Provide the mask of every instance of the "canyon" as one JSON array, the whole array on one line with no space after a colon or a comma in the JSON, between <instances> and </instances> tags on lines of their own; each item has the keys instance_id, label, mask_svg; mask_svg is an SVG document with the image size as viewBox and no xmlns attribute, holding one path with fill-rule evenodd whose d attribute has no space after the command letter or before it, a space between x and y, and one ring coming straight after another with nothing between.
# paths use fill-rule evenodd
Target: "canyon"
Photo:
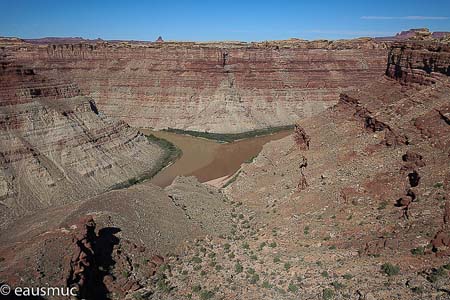
<instances>
[{"instance_id":1,"label":"canyon","mask_svg":"<svg viewBox=\"0 0 450 300\"><path fill-rule=\"evenodd\" d=\"M294 39L283 41L273 41L256 43L226 42L209 43L167 42L148 43L141 42L71 41L57 40L57 43L40 43L36 41L6 41L2 43L4 51L18 63L31 67L44 76L75 82L82 92L94 99L100 110L109 116L122 120L134 127L161 129L167 128L226 133L235 133L270 127L294 124L299 118L311 116L334 104L339 93L352 88L356 88L375 78L385 70L388 42L363 39L336 41L306 41Z\"/></svg>"},{"instance_id":2,"label":"canyon","mask_svg":"<svg viewBox=\"0 0 450 300\"><path fill-rule=\"evenodd\" d=\"M345 41L309 41L295 40L254 43L223 42L209 43L96 41L56 39L30 41L10 38L0 39L0 194L0 283L13 286L75 286L80 299L359 299L450 299L450 103L450 45L447 37L420 30L400 34L406 38L360 39ZM243 163L235 174L212 186L193 176L180 176L160 187L147 180L162 168L166 150L142 128L161 129L172 128L213 133L237 133L262 128L296 124L292 133L266 143L257 156ZM216 144L222 151L232 144ZM202 158L202 144L198 145L198 158ZM258 141L245 141L254 148ZM160 132L161 138L174 133Z\"/></svg>"}]
</instances>

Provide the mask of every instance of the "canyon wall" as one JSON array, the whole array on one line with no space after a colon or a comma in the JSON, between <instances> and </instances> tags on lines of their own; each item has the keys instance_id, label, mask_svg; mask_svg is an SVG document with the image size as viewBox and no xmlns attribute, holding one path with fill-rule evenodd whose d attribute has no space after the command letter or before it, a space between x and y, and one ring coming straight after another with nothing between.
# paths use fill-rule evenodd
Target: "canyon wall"
<instances>
[{"instance_id":1,"label":"canyon wall","mask_svg":"<svg viewBox=\"0 0 450 300\"><path fill-rule=\"evenodd\" d=\"M311 116L334 104L340 92L361 86L384 72L386 67L387 42L362 39L343 41L309 41L295 40L254 43L229 42L223 43L184 43L180 42L140 43L90 41L76 43L34 44L23 42L2 42L4 52L11 56L18 62L32 66L39 72L53 78L72 80L88 95L94 99L100 110L111 116L116 117L135 127L170 128L226 133L240 132L261 128L293 124L300 118Z\"/></svg>"},{"instance_id":2,"label":"canyon wall","mask_svg":"<svg viewBox=\"0 0 450 300\"><path fill-rule=\"evenodd\" d=\"M388 63L386 71L386 75L396 79L404 83L413 83L430 84L435 82L440 77L450 76L450 47L448 43L446 44L435 42L423 42L419 43L401 43L393 44L388 55Z\"/></svg>"},{"instance_id":3,"label":"canyon wall","mask_svg":"<svg viewBox=\"0 0 450 300\"><path fill-rule=\"evenodd\" d=\"M38 209L80 200L99 194L117 184L156 168L158 161L162 156L162 149L156 145L149 143L143 135L122 121L106 116L98 110L94 100L83 95L77 85L66 81L49 79L36 73L33 69L24 67L4 57L0 61L0 226L5 225L13 217L34 211Z\"/></svg>"}]
</instances>

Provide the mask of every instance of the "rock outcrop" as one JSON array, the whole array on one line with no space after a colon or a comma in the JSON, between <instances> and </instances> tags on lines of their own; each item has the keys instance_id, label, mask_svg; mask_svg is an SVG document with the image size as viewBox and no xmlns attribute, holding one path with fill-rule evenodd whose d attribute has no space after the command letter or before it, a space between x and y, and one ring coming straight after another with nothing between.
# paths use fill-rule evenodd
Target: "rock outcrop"
<instances>
[{"instance_id":1,"label":"rock outcrop","mask_svg":"<svg viewBox=\"0 0 450 300\"><path fill-rule=\"evenodd\" d=\"M405 84L408 83L431 84L435 83L439 79L450 75L450 45L436 42L423 42L421 43L404 43L396 44L390 49L388 57L388 65L386 71L386 75L396 79Z\"/></svg>"},{"instance_id":2,"label":"rock outcrop","mask_svg":"<svg viewBox=\"0 0 450 300\"><path fill-rule=\"evenodd\" d=\"M309 42L293 39L292 40L255 43L224 42L210 43L162 42L153 43L86 41L73 41L43 44L35 41L20 44L1 42L2 52L20 63L32 66L36 71L49 77L66 79L75 82L85 94L94 99L100 110L110 116L118 118L135 127L152 127L158 129L170 127L192 130L227 133L240 132L261 128L293 124L300 118L311 116L334 104L337 95L345 90L362 86L365 82L375 79L385 68L385 60L387 53L387 43L366 39L331 41L322 40Z\"/></svg>"}]
</instances>

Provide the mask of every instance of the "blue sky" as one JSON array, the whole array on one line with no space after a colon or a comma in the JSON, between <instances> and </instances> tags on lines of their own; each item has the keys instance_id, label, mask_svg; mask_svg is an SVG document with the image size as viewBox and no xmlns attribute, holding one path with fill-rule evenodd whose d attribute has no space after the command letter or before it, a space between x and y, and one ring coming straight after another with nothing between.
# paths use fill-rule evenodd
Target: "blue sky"
<instances>
[{"instance_id":1,"label":"blue sky","mask_svg":"<svg viewBox=\"0 0 450 300\"><path fill-rule=\"evenodd\" d=\"M426 27L433 31L450 31L450 1L416 1L412 0L376 1L363 0L355 1L328 1L324 0L310 1L293 0L265 1L236 1L232 0L198 1L140 1L124 0L120 1L48 0L0 0L2 11L0 19L0 36L15 36L25 38L31 38L51 36L114 39L154 40L160 35L166 40L202 41L227 40L255 41L292 38L317 39L325 38L329 39L348 38L363 36L385 36L411 28Z\"/></svg>"}]
</instances>

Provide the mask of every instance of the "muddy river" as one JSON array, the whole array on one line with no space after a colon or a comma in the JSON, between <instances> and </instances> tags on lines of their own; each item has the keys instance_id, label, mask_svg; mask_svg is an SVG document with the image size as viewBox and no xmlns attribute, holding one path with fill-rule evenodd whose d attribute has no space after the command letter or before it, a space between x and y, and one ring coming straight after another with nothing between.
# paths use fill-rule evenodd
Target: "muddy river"
<instances>
[{"instance_id":1,"label":"muddy river","mask_svg":"<svg viewBox=\"0 0 450 300\"><path fill-rule=\"evenodd\" d=\"M152 134L160 138L166 139L181 149L183 153L181 157L172 164L164 169L151 179L150 182L162 187L170 185L175 177L180 175L189 176L196 176L200 182L204 182L233 174L239 169L241 164L255 157L262 149L263 145L270 141L280 139L292 133L292 130L281 131L274 134L244 139L225 144L205 139L179 134L161 131L154 131L144 129L140 130L145 134Z\"/></svg>"}]
</instances>

